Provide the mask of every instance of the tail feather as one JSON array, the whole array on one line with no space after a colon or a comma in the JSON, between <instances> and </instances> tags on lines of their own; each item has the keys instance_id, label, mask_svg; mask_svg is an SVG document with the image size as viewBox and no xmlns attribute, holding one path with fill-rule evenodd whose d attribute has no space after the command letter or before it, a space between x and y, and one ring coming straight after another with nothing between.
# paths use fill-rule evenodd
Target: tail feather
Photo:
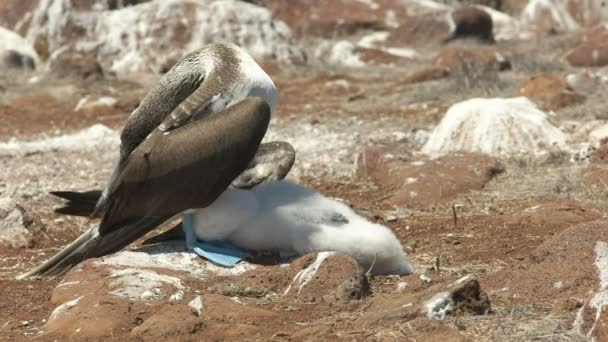
<instances>
[{"instance_id":1,"label":"tail feather","mask_svg":"<svg viewBox=\"0 0 608 342\"><path fill-rule=\"evenodd\" d=\"M100 225L96 224L69 245L50 259L28 272L17 276L18 279L49 277L55 277L63 275L74 266L86 259L100 257L119 251L161 224L171 217L153 217L139 220L134 223L127 225L108 234L101 236L98 231Z\"/></svg>"},{"instance_id":2,"label":"tail feather","mask_svg":"<svg viewBox=\"0 0 608 342\"><path fill-rule=\"evenodd\" d=\"M56 213L75 216L81 216L90 217L94 212L98 201L103 191L97 190L92 190L84 192L62 191L52 191L50 194L68 201L63 207L55 209Z\"/></svg>"}]
</instances>

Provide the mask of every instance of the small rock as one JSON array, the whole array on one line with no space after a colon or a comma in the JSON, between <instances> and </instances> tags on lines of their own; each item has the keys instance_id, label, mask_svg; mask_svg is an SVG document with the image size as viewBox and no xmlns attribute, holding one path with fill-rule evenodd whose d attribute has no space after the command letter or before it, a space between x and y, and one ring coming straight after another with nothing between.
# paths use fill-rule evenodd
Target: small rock
<instances>
[{"instance_id":1,"label":"small rock","mask_svg":"<svg viewBox=\"0 0 608 342\"><path fill-rule=\"evenodd\" d=\"M385 324L392 321L400 322L409 321L420 318L435 320L440 320L462 312L473 314L486 314L492 309L487 294L481 289L477 280L471 276L467 276L447 285L443 283L426 287L420 291L405 292L399 296L387 297L374 297L362 317L358 318L355 324L361 324L369 326L374 326L381 322Z\"/></svg>"},{"instance_id":2,"label":"small rock","mask_svg":"<svg viewBox=\"0 0 608 342\"><path fill-rule=\"evenodd\" d=\"M294 340L318 340L332 332L332 327L328 324L315 324L308 327L302 329L291 335Z\"/></svg>"},{"instance_id":3,"label":"small rock","mask_svg":"<svg viewBox=\"0 0 608 342\"><path fill-rule=\"evenodd\" d=\"M0 245L15 248L23 248L30 247L40 232L42 225L39 220L21 206L14 200L10 198L0 198Z\"/></svg>"},{"instance_id":4,"label":"small rock","mask_svg":"<svg viewBox=\"0 0 608 342\"><path fill-rule=\"evenodd\" d=\"M188 304L189 307L196 311L197 315L200 316L204 306L202 297L199 295L200 296L196 296L192 301L191 300Z\"/></svg>"},{"instance_id":5,"label":"small rock","mask_svg":"<svg viewBox=\"0 0 608 342\"><path fill-rule=\"evenodd\" d=\"M391 31L386 40L385 44L391 46L417 46L425 44L435 44L446 40L449 36L451 30L449 21L447 7L444 15L437 15L437 13L431 13L406 17L399 26Z\"/></svg>"},{"instance_id":6,"label":"small rock","mask_svg":"<svg viewBox=\"0 0 608 342\"><path fill-rule=\"evenodd\" d=\"M566 83L568 88L575 92L586 95L592 94L598 91L600 86L606 81L602 77L587 70L580 71L571 73L566 76Z\"/></svg>"},{"instance_id":7,"label":"small rock","mask_svg":"<svg viewBox=\"0 0 608 342\"><path fill-rule=\"evenodd\" d=\"M287 23L292 30L299 34L314 35L333 37L337 35L350 34L360 30L378 29L389 28L397 18L405 15L405 7L397 2L389 1L375 2L353 1L333 1L329 2L321 0L291 0L287 2L280 0L264 0L264 5L269 8L275 17Z\"/></svg>"},{"instance_id":8,"label":"small rock","mask_svg":"<svg viewBox=\"0 0 608 342\"><path fill-rule=\"evenodd\" d=\"M102 67L98 61L95 50L79 50L75 45L71 45L53 54L49 60L49 68L52 72L61 77L74 77L87 80L100 80L104 78L104 73Z\"/></svg>"},{"instance_id":9,"label":"small rock","mask_svg":"<svg viewBox=\"0 0 608 342\"><path fill-rule=\"evenodd\" d=\"M447 40L449 41L462 38L476 38L485 43L494 43L493 28L493 23L492 18L486 11L474 6L463 6L456 9L451 13L451 17L454 27Z\"/></svg>"},{"instance_id":10,"label":"small rock","mask_svg":"<svg viewBox=\"0 0 608 342\"><path fill-rule=\"evenodd\" d=\"M590 43L582 44L576 47L570 51L566 57L568 61L572 66L583 67L599 67L603 66L608 65L608 44L597 45Z\"/></svg>"},{"instance_id":11,"label":"small rock","mask_svg":"<svg viewBox=\"0 0 608 342\"><path fill-rule=\"evenodd\" d=\"M560 33L573 31L578 29L582 26L588 26L604 20L603 15L603 3L599 1L582 2L575 0L564 1L560 0L528 0L522 12L522 18L524 23L533 27L537 31L545 33L547 32Z\"/></svg>"},{"instance_id":12,"label":"small rock","mask_svg":"<svg viewBox=\"0 0 608 342\"><path fill-rule=\"evenodd\" d=\"M493 47L489 47L473 49L457 46L446 46L440 50L434 59L435 66L449 70L450 73L455 73L468 72L477 70L481 71L486 70L495 70L500 71L508 69L510 62Z\"/></svg>"},{"instance_id":13,"label":"small rock","mask_svg":"<svg viewBox=\"0 0 608 342\"><path fill-rule=\"evenodd\" d=\"M324 252L316 254L308 255L300 258L292 263L291 267L295 269L302 269L296 275L284 294L288 296L293 296L300 299L311 299L318 301L322 299L333 301L345 301L362 299L368 295L370 289L367 277L362 269L356 261L345 255L338 254L331 252Z\"/></svg>"},{"instance_id":14,"label":"small rock","mask_svg":"<svg viewBox=\"0 0 608 342\"><path fill-rule=\"evenodd\" d=\"M406 291L408 284L407 282L399 282L396 287L396 292L399 293L404 293Z\"/></svg>"},{"instance_id":15,"label":"small rock","mask_svg":"<svg viewBox=\"0 0 608 342\"><path fill-rule=\"evenodd\" d=\"M134 338L144 338L145 340L156 341L173 337L181 340L186 336L194 334L204 328L204 323L198 316L193 313L192 309L185 305L178 304L166 306L150 317L145 319L143 323L132 330L130 336Z\"/></svg>"},{"instance_id":16,"label":"small rock","mask_svg":"<svg viewBox=\"0 0 608 342\"><path fill-rule=\"evenodd\" d=\"M50 316L46 325L47 331L52 331L58 334L82 339L108 337L115 333L129 328L130 324L129 303L127 299L104 295L100 295L94 292L66 302L56 308Z\"/></svg>"},{"instance_id":17,"label":"small rock","mask_svg":"<svg viewBox=\"0 0 608 342\"><path fill-rule=\"evenodd\" d=\"M0 69L34 70L39 62L39 56L31 45L25 39L15 32L9 30L0 25L0 42L3 42L0 46Z\"/></svg>"},{"instance_id":18,"label":"small rock","mask_svg":"<svg viewBox=\"0 0 608 342\"><path fill-rule=\"evenodd\" d=\"M396 222L398 219L398 217L392 214L388 214L384 216L384 221L387 222Z\"/></svg>"},{"instance_id":19,"label":"small rock","mask_svg":"<svg viewBox=\"0 0 608 342\"><path fill-rule=\"evenodd\" d=\"M425 274L420 274L419 278L425 283L430 284L432 281L432 279L428 276Z\"/></svg>"},{"instance_id":20,"label":"small rock","mask_svg":"<svg viewBox=\"0 0 608 342\"><path fill-rule=\"evenodd\" d=\"M403 80L404 83L419 83L429 81L438 80L446 78L451 74L448 68L437 66L427 66L412 73L406 76Z\"/></svg>"},{"instance_id":21,"label":"small rock","mask_svg":"<svg viewBox=\"0 0 608 342\"><path fill-rule=\"evenodd\" d=\"M565 80L549 74L540 74L532 77L524 82L521 86L516 95L519 96L524 96L530 99L539 105L543 110L558 110L565 107L581 103L585 100L585 96L577 93L569 89Z\"/></svg>"},{"instance_id":22,"label":"small rock","mask_svg":"<svg viewBox=\"0 0 608 342\"><path fill-rule=\"evenodd\" d=\"M591 166L583 172L582 178L582 182L587 189L600 193L608 193L608 168L595 166Z\"/></svg>"},{"instance_id":23,"label":"small rock","mask_svg":"<svg viewBox=\"0 0 608 342\"><path fill-rule=\"evenodd\" d=\"M589 149L588 159L593 163L598 164L608 164L608 138L602 138L599 143L599 147L598 145L597 148L591 146Z\"/></svg>"}]
</instances>

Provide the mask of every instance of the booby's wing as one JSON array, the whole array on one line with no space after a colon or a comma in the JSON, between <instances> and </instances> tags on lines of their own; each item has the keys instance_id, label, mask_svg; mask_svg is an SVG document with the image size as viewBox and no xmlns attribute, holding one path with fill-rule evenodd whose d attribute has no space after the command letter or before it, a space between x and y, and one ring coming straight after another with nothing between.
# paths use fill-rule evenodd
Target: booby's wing
<instances>
[{"instance_id":1,"label":"booby's wing","mask_svg":"<svg viewBox=\"0 0 608 342\"><path fill-rule=\"evenodd\" d=\"M291 169L295 161L295 151L292 145L286 142L280 141L276 141L262 144L247 169L240 174L232 183L232 187L243 189L250 189L258 185L270 183L285 178Z\"/></svg>"},{"instance_id":2,"label":"booby's wing","mask_svg":"<svg viewBox=\"0 0 608 342\"><path fill-rule=\"evenodd\" d=\"M268 104L260 98L247 98L239 103L215 114L165 133L157 130L132 153L118 179L116 189L108 195L107 206L99 225L92 228L58 254L42 265L19 278L62 274L80 261L118 251L176 215L188 209L203 208L213 203L240 173L245 170L253 158L267 129L270 118L270 110Z\"/></svg>"},{"instance_id":3,"label":"booby's wing","mask_svg":"<svg viewBox=\"0 0 608 342\"><path fill-rule=\"evenodd\" d=\"M280 180L286 177L293 165L295 160L295 151L292 145L287 142L279 141L275 141L261 144L253 159L246 170L241 173L232 183L232 187L243 189L250 189L261 184L265 184ZM53 191L49 194L68 201L63 206L53 210L57 213L66 215L81 216L90 216L94 210L101 194L100 190L85 191L87 192L63 191Z\"/></svg>"},{"instance_id":4,"label":"booby's wing","mask_svg":"<svg viewBox=\"0 0 608 342\"><path fill-rule=\"evenodd\" d=\"M198 114L204 112L212 101L215 96L219 95L222 91L213 80L206 79L199 86L168 115L158 127L163 132L180 127ZM230 74L225 76L230 77Z\"/></svg>"},{"instance_id":5,"label":"booby's wing","mask_svg":"<svg viewBox=\"0 0 608 342\"><path fill-rule=\"evenodd\" d=\"M234 60L234 53L227 49L223 49L218 45L214 45L215 49L221 50L220 54L224 61L219 65L212 65L211 59L205 53L204 48L192 52L186 55L167 72L161 78L142 100L140 104L128 118L121 133L120 157L114 169L111 177L96 206L93 216L100 216L106 208L108 194L116 189L118 179L125 167L127 160L135 149L157 129L165 132L182 126L195 117L201 117L201 113L208 112L209 106L217 96L227 91L233 82L239 82L238 69L238 61Z\"/></svg>"},{"instance_id":6,"label":"booby's wing","mask_svg":"<svg viewBox=\"0 0 608 342\"><path fill-rule=\"evenodd\" d=\"M156 130L132 153L120 177L116 188L109 196L107 209L102 218L100 229L100 235L112 231L113 227L122 225L142 217L174 215L188 209L205 207L211 204L247 167L257 152L270 120L270 110L268 104L260 98L249 98L222 111L165 133Z\"/></svg>"},{"instance_id":7,"label":"booby's wing","mask_svg":"<svg viewBox=\"0 0 608 342\"><path fill-rule=\"evenodd\" d=\"M212 44L187 54L174 65L168 72L164 74L145 96L136 110L128 117L121 134L121 155L124 159L157 128L165 131L179 127L188 122L193 117L206 110L216 97L229 91L234 84L242 81L239 72L239 62L232 50L220 44Z\"/></svg>"}]
</instances>

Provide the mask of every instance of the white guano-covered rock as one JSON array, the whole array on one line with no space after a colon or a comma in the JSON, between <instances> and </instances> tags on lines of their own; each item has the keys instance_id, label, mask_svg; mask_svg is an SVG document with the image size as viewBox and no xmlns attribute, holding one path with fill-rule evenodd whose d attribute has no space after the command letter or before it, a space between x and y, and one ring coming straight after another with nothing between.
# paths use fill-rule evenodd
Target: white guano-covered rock
<instances>
[{"instance_id":1,"label":"white guano-covered rock","mask_svg":"<svg viewBox=\"0 0 608 342\"><path fill-rule=\"evenodd\" d=\"M217 40L230 41L242 46L257 59L274 59L288 63L292 58L301 59L301 52L291 44L291 32L283 22L274 22L270 12L264 8L239 1L191 1L163 0L130 7L116 11L104 12L96 29L98 37L106 37L100 48L100 59L103 66L112 60L111 69L118 71L135 71L144 69L150 62L161 65L163 61L155 60L161 56L157 52L165 46L173 46L175 39L184 39L183 43L174 47L184 51L177 51L179 55ZM163 34L158 34L162 27L167 27Z\"/></svg>"},{"instance_id":2,"label":"white guano-covered rock","mask_svg":"<svg viewBox=\"0 0 608 342\"><path fill-rule=\"evenodd\" d=\"M529 26L546 31L549 30L555 30L561 32L575 31L582 26L588 26L597 24L608 19L608 8L605 4L605 0L529 0L522 12L522 21Z\"/></svg>"},{"instance_id":3,"label":"white guano-covered rock","mask_svg":"<svg viewBox=\"0 0 608 342\"><path fill-rule=\"evenodd\" d=\"M180 0L154 0L121 8L109 9L104 6L83 9L73 4L71 0L47 0L41 2L33 11L31 23L27 29L27 37L30 42L43 42L51 58L66 51L86 52L94 51L98 61L104 70L111 70L119 73L145 71L160 71L170 65L186 53L214 41L228 41L242 46L256 59L268 59L289 63L304 60L304 52L295 44L290 30L285 23L273 19L272 14L266 8L235 0L212 1Z\"/></svg>"},{"instance_id":4,"label":"white guano-covered rock","mask_svg":"<svg viewBox=\"0 0 608 342\"><path fill-rule=\"evenodd\" d=\"M498 11L490 7L481 5L475 5L489 14L492 19L493 25L493 33L496 40L526 39L531 38L531 34L520 20L500 11Z\"/></svg>"},{"instance_id":5,"label":"white guano-covered rock","mask_svg":"<svg viewBox=\"0 0 608 342\"><path fill-rule=\"evenodd\" d=\"M0 69L9 68L18 68L33 69L39 64L39 56L31 45L22 37L16 33L0 26Z\"/></svg>"},{"instance_id":6,"label":"white guano-covered rock","mask_svg":"<svg viewBox=\"0 0 608 342\"><path fill-rule=\"evenodd\" d=\"M119 142L119 133L102 124L94 124L94 125L74 133L51 137L47 137L34 140L21 140L13 138L5 142L0 141L0 156L8 156L28 154L42 152L50 152L58 150L84 150L93 148L97 148L104 145L117 145Z\"/></svg>"},{"instance_id":7,"label":"white guano-covered rock","mask_svg":"<svg viewBox=\"0 0 608 342\"><path fill-rule=\"evenodd\" d=\"M321 43L315 52L315 58L318 60L322 60L328 64L333 66L344 67L361 67L365 65L356 51L356 46L352 43L346 40L342 40L337 42L328 41Z\"/></svg>"},{"instance_id":8,"label":"white guano-covered rock","mask_svg":"<svg viewBox=\"0 0 608 342\"><path fill-rule=\"evenodd\" d=\"M541 154L552 148L565 146L566 138L563 132L551 124L547 119L547 115L536 107L530 100L524 97L515 98L476 98L461 102L450 107L439 125L435 128L426 144L422 147L422 152L432 155L441 155L456 151L484 153L493 156L537 155Z\"/></svg>"}]
</instances>

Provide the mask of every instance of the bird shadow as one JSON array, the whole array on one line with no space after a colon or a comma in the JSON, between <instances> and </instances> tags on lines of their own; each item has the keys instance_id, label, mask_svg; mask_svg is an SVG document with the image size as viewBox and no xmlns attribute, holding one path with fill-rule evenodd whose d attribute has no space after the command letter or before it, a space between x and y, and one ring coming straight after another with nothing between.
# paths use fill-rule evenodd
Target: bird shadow
<instances>
[{"instance_id":1,"label":"bird shadow","mask_svg":"<svg viewBox=\"0 0 608 342\"><path fill-rule=\"evenodd\" d=\"M197 255L192 251L187 250L181 222L169 230L165 232L152 237L144 241L140 247L133 249L134 252L139 252L153 255L157 255L175 253L191 253ZM291 262L299 256L294 254L290 255L286 255L278 251L252 251L248 250L250 257L244 259L245 262L256 265L263 266L274 266ZM207 262L212 262L205 259L201 257L201 259Z\"/></svg>"}]
</instances>

